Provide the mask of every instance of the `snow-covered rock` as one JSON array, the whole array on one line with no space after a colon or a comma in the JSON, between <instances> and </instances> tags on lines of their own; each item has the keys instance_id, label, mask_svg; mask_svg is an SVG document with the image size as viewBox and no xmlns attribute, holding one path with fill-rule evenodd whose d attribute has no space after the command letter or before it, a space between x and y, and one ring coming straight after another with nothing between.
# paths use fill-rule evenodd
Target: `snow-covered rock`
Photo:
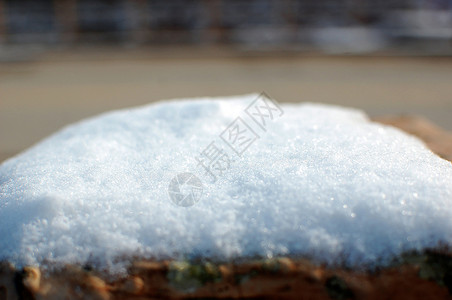
<instances>
[{"instance_id":1,"label":"snow-covered rock","mask_svg":"<svg viewBox=\"0 0 452 300\"><path fill-rule=\"evenodd\" d=\"M339 107L315 104L277 105L265 98L254 94L228 98L187 99L161 102L142 107L111 112L68 126L0 166L0 257L20 265L49 262L90 263L113 269L133 255L158 258L196 256L223 259L256 255L267 257L278 255L306 255L325 262L333 262L340 258L351 264L360 263L372 264L388 259L404 250L436 246L438 242L451 243L452 236L452 164L432 154L419 140L396 129L370 122L364 112ZM192 181L184 182L189 174Z\"/></svg>"}]
</instances>

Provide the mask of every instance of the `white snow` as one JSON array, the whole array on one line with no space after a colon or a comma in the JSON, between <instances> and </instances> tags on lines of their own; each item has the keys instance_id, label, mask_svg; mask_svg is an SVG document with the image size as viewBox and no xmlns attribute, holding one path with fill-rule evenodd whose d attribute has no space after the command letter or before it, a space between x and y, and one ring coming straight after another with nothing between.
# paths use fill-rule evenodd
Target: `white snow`
<instances>
[{"instance_id":1,"label":"white snow","mask_svg":"<svg viewBox=\"0 0 452 300\"><path fill-rule=\"evenodd\" d=\"M167 101L142 107L112 112L68 126L21 154L0 165L0 259L6 259L18 265L52 263L90 263L111 269L118 268L126 256L138 255L156 258L199 256L224 259L254 255L269 257L277 255L308 255L320 261L331 263L344 258L351 264L361 263L372 264L389 259L404 250L434 247L440 242L450 244L452 237L452 164L436 156L417 139L393 128L373 123L360 111L333 106L313 104L281 105L285 113L267 124L266 132L260 130L243 111L258 96L254 94L237 97ZM197 203L189 207L176 206L168 197L168 186L173 176L183 172L193 172L203 183L203 195ZM228 125L239 115L260 136L239 158L219 137ZM195 158L213 141L234 160L216 183L211 182Z\"/></svg>"}]
</instances>

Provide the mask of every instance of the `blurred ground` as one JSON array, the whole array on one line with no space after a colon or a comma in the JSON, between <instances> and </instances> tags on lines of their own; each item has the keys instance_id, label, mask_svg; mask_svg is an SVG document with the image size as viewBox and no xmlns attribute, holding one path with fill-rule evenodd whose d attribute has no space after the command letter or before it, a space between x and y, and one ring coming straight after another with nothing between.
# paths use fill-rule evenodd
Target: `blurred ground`
<instances>
[{"instance_id":1,"label":"blurred ground","mask_svg":"<svg viewBox=\"0 0 452 300\"><path fill-rule=\"evenodd\" d=\"M181 97L232 95L264 91L280 102L321 102L354 107L363 109L372 116L402 114L419 114L448 130L452 130L452 58L442 57L414 57L324 56L290 53L256 53L223 49L158 48L134 50L91 49L67 50L43 54L32 58L0 63L0 162L28 147L67 124L105 111L144 104L158 100Z\"/></svg>"}]
</instances>

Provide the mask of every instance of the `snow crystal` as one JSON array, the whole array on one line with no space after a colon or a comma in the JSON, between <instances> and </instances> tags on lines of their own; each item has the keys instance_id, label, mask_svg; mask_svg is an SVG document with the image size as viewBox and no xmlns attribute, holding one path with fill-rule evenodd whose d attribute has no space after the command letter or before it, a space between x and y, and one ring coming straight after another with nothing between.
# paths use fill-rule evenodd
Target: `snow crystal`
<instances>
[{"instance_id":1,"label":"snow crystal","mask_svg":"<svg viewBox=\"0 0 452 300\"><path fill-rule=\"evenodd\" d=\"M200 256L210 258L228 259L247 256L306 255L329 264L345 258L348 263L372 264L392 257L407 249L420 249L452 241L452 164L432 154L419 140L396 129L371 122L362 111L326 105L313 104L281 105L282 111L260 111L266 116L266 127L262 128L244 111L259 95L254 94L237 97L192 99L167 101L138 108L111 112L67 127L0 166L0 259L6 259L19 265L50 263L91 263L113 269L124 257L136 255L157 258ZM184 173L191 173L203 184L193 205L176 205L167 190L175 176ZM222 139L221 135L238 117L250 127L252 142L245 138L238 141L249 146L239 156L227 142L232 131ZM220 150L212 155L222 154L223 169L208 168L202 154L213 144Z\"/></svg>"}]
</instances>

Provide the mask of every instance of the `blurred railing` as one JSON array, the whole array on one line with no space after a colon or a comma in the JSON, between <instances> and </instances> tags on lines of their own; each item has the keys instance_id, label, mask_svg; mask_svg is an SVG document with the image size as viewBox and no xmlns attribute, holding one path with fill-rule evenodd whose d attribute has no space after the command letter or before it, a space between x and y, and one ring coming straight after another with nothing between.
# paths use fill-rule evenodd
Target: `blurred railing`
<instances>
[{"instance_id":1,"label":"blurred railing","mask_svg":"<svg viewBox=\"0 0 452 300\"><path fill-rule=\"evenodd\" d=\"M430 49L437 47L450 51L452 42L452 0L380 0L376 1L292 0L174 0L170 1L140 0L0 0L0 44L94 44L98 43L147 44L222 44L227 43L261 47L281 47L292 46L301 49L312 47L331 52L364 52L380 50L392 46L424 46Z\"/></svg>"}]
</instances>

